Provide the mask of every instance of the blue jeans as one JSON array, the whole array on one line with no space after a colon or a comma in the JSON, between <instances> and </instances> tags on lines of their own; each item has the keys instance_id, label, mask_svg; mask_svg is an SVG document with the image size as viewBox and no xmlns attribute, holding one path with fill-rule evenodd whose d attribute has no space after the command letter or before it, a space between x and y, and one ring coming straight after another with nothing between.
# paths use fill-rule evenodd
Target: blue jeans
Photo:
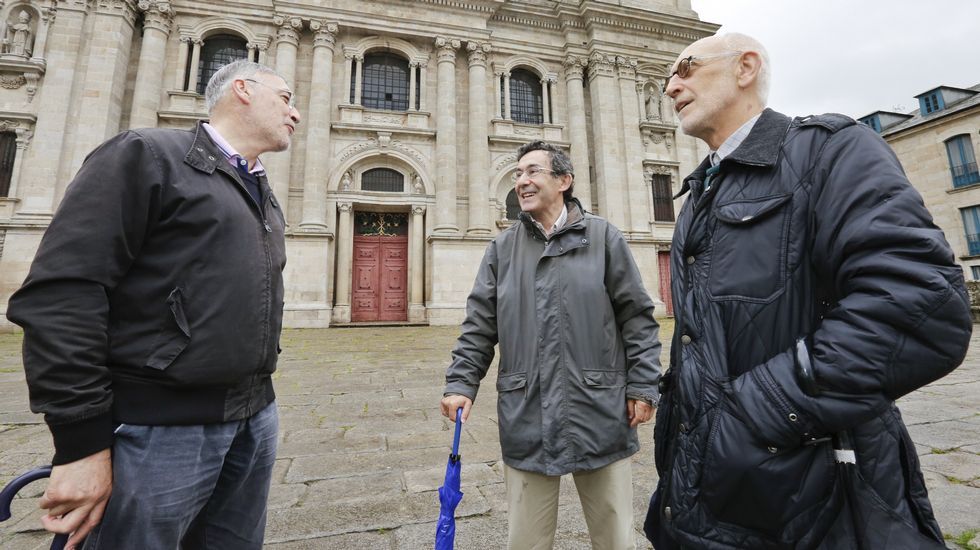
<instances>
[{"instance_id":1,"label":"blue jeans","mask_svg":"<svg viewBox=\"0 0 980 550\"><path fill-rule=\"evenodd\" d=\"M84 550L143 549L151 550L202 549L260 549L263 543L266 518L266 506L277 447L278 417L276 404L272 403L249 419L216 424L184 426L151 426L121 425L116 433L113 448L113 488L103 520L85 540Z\"/></svg>"}]
</instances>

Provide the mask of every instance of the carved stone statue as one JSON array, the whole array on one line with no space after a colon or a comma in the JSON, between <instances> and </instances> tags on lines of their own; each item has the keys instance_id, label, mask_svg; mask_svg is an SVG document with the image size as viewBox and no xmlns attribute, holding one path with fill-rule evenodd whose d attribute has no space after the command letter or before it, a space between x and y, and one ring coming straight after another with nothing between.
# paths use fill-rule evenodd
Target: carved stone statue
<instances>
[{"instance_id":1,"label":"carved stone statue","mask_svg":"<svg viewBox=\"0 0 980 550\"><path fill-rule=\"evenodd\" d=\"M425 188L424 190L424 185L420 176L416 174L413 179L413 187L414 193L419 194L424 194Z\"/></svg>"},{"instance_id":2,"label":"carved stone statue","mask_svg":"<svg viewBox=\"0 0 980 550\"><path fill-rule=\"evenodd\" d=\"M350 171L348 171L343 174L341 182L341 191L350 191L352 183L352 179Z\"/></svg>"},{"instance_id":3,"label":"carved stone statue","mask_svg":"<svg viewBox=\"0 0 980 550\"><path fill-rule=\"evenodd\" d=\"M661 107L661 95L658 88L654 85L647 88L645 102L646 120L662 120Z\"/></svg>"},{"instance_id":4,"label":"carved stone statue","mask_svg":"<svg viewBox=\"0 0 980 550\"><path fill-rule=\"evenodd\" d=\"M18 16L18 22L9 24L7 30L7 35L4 40L6 53L26 57L30 57L32 53L34 42L34 37L31 27L31 15L27 11L21 10Z\"/></svg>"}]
</instances>

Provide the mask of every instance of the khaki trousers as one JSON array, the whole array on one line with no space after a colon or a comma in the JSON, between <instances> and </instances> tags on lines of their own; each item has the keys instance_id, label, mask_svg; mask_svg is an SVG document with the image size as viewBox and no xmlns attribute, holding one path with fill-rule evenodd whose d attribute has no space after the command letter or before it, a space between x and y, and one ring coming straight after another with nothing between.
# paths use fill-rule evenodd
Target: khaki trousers
<instances>
[{"instance_id":1,"label":"khaki trousers","mask_svg":"<svg viewBox=\"0 0 980 550\"><path fill-rule=\"evenodd\" d=\"M592 471L577 472L572 474L580 499L594 550L634 550L632 470L630 459L626 458ZM551 476L515 469L504 464L504 474L508 505L508 550L549 550L553 547L557 523L560 476Z\"/></svg>"}]
</instances>

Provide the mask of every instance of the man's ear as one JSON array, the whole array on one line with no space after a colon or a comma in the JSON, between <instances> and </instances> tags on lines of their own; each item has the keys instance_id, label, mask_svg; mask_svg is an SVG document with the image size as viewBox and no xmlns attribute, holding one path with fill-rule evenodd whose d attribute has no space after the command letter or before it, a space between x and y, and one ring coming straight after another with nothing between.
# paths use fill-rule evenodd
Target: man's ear
<instances>
[{"instance_id":1,"label":"man's ear","mask_svg":"<svg viewBox=\"0 0 980 550\"><path fill-rule=\"evenodd\" d=\"M570 174L564 174L560 176L561 180L559 190L563 192L571 187L573 180L574 176Z\"/></svg>"},{"instance_id":2,"label":"man's ear","mask_svg":"<svg viewBox=\"0 0 980 550\"><path fill-rule=\"evenodd\" d=\"M736 74L738 85L742 88L750 87L755 82L761 69L762 61L761 57L757 52L751 51L745 51L740 57L738 61Z\"/></svg>"},{"instance_id":3,"label":"man's ear","mask_svg":"<svg viewBox=\"0 0 980 550\"><path fill-rule=\"evenodd\" d=\"M231 90L233 95L240 101L246 104L250 104L251 100L246 81L243 79L235 79L231 84Z\"/></svg>"}]
</instances>

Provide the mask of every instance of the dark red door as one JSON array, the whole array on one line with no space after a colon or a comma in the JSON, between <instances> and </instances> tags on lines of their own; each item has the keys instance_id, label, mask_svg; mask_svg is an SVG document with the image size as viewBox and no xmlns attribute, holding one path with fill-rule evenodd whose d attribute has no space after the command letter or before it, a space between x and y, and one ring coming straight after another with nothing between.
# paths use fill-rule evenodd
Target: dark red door
<instances>
[{"instance_id":1,"label":"dark red door","mask_svg":"<svg viewBox=\"0 0 980 550\"><path fill-rule=\"evenodd\" d=\"M352 268L353 280L351 322L388 321L407 321L407 235L399 234L400 216L393 214L357 213Z\"/></svg>"},{"instance_id":2,"label":"dark red door","mask_svg":"<svg viewBox=\"0 0 980 550\"><path fill-rule=\"evenodd\" d=\"M658 252L659 275L660 291L661 298L666 305L668 316L673 316L673 312L671 290L670 263L670 252Z\"/></svg>"}]
</instances>

